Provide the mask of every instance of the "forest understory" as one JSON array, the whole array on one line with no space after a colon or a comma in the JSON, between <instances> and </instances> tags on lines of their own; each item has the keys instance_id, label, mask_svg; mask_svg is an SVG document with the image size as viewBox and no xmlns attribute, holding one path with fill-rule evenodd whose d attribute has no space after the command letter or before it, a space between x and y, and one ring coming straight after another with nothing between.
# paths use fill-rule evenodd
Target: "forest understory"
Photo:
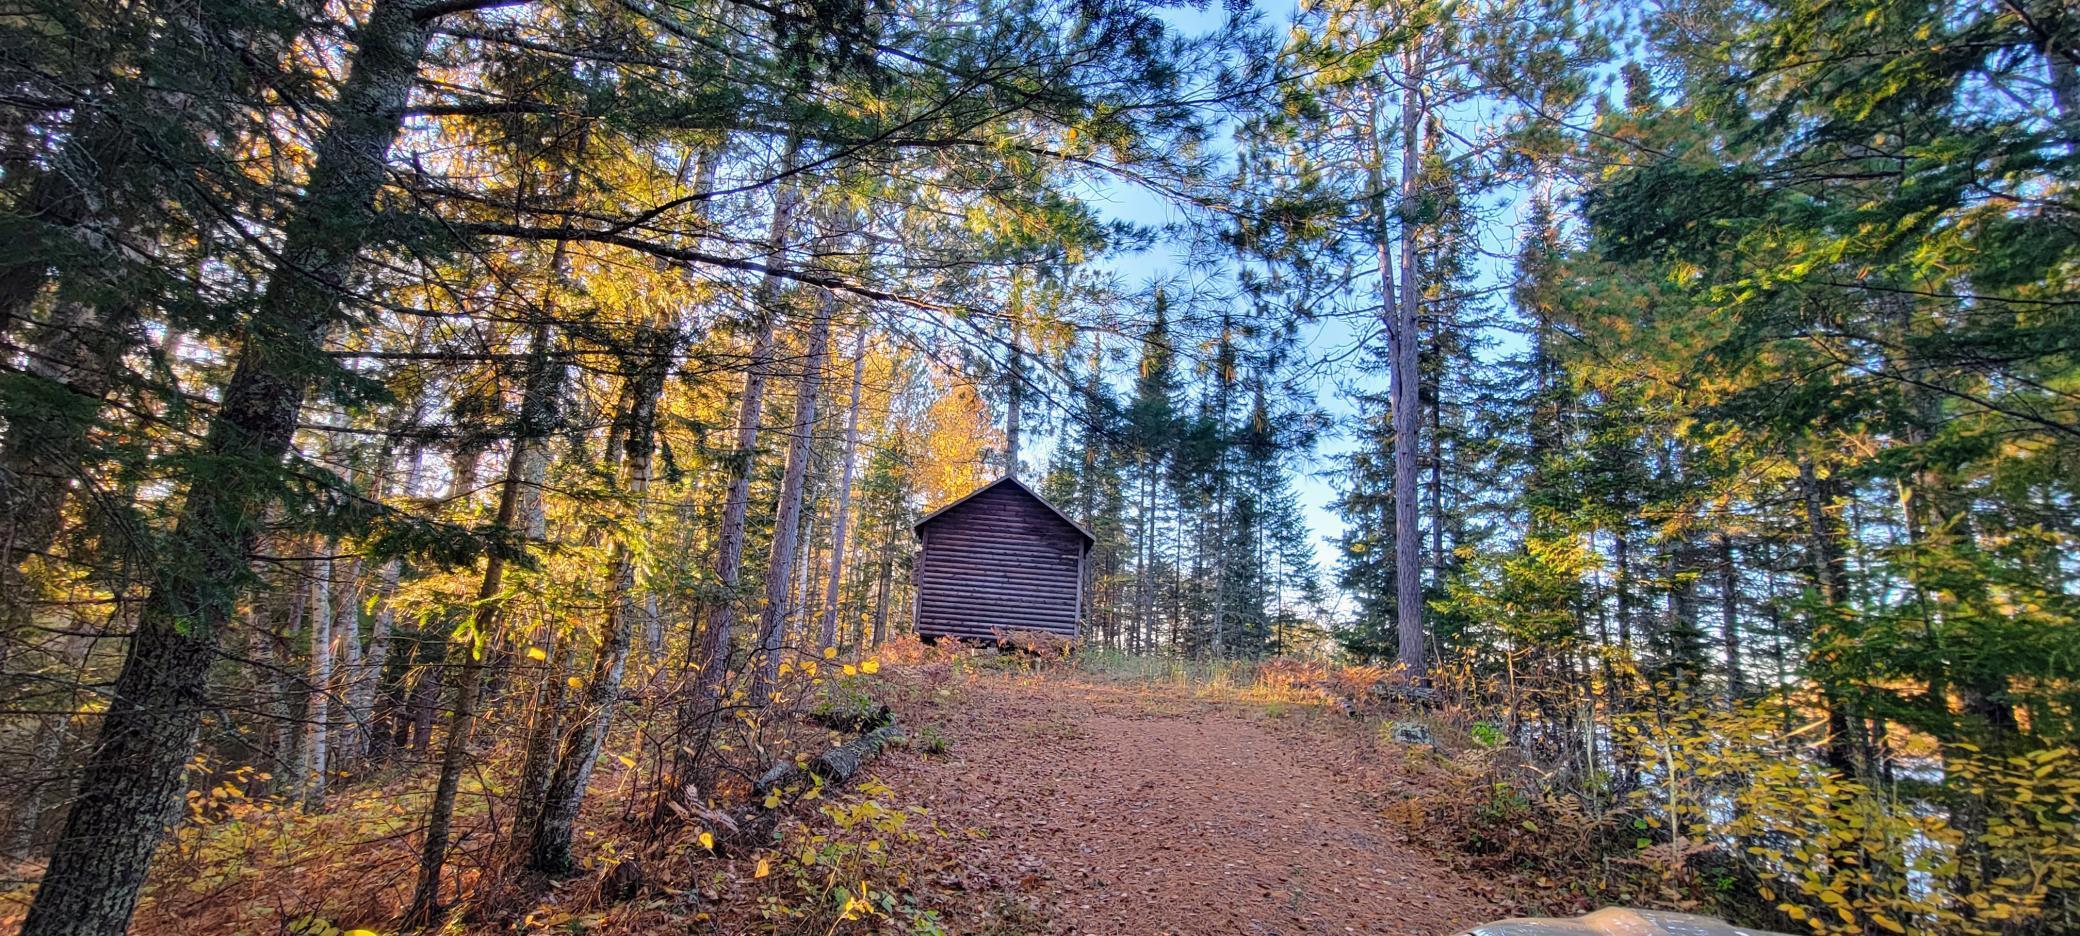
<instances>
[{"instance_id":1,"label":"forest understory","mask_svg":"<svg viewBox=\"0 0 2080 936\"><path fill-rule=\"evenodd\" d=\"M1361 713L1325 686L1259 680L1243 668L1218 676L1169 663L1114 659L1101 664L896 647L908 660L877 665L880 676L847 678L841 696L868 694L896 710L907 735L847 782L787 805L770 839L747 841L729 831L731 809L710 809L660 825L638 800L642 729L633 726L609 740L596 796L578 821L579 859L568 876L520 874L502 854L519 751L486 749L458 804L455 834L459 905L446 932L777 933L847 932L1274 934L1331 933L1442 934L1519 912L1579 913L1596 895L1560 893L1528 872L1508 872L1437 837L1428 810L1461 800L1482 750L1458 731L1456 743L1394 741L1388 722L1412 717L1452 738L1453 713L1389 708ZM321 812L245 799L232 779L193 802L194 818L161 854L132 927L138 934L387 932L409 905L417 854L410 840L426 789L427 764L343 785ZM809 753L852 736L805 717L798 733ZM6 895L0 926L18 925L25 902L19 889Z\"/></svg>"}]
</instances>

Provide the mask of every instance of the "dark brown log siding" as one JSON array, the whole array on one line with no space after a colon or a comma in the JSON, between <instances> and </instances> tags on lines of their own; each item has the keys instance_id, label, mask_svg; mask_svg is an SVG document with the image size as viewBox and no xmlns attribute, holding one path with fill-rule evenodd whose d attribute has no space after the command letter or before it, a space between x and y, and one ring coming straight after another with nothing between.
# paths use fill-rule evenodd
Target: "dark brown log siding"
<instances>
[{"instance_id":1,"label":"dark brown log siding","mask_svg":"<svg viewBox=\"0 0 2080 936\"><path fill-rule=\"evenodd\" d=\"M1086 542L1081 533L1018 486L1000 483L926 521L918 530L924 541L917 565L917 630L921 635L987 639L1006 629L1042 630L1071 637L1078 635L1081 565Z\"/></svg>"}]
</instances>

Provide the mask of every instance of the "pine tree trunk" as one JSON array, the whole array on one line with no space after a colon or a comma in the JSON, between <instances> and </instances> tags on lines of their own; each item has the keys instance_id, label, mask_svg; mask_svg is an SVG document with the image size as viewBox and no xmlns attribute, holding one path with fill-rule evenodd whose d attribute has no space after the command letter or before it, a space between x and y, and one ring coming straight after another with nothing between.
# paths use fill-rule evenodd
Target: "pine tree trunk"
<instances>
[{"instance_id":1,"label":"pine tree trunk","mask_svg":"<svg viewBox=\"0 0 2080 936\"><path fill-rule=\"evenodd\" d=\"M1799 463L1799 480L1807 524L1809 563L1821 597L1828 606L1836 606L1848 600L1846 570L1839 539L1840 529L1838 520L1828 512L1833 499L1827 483L1820 479L1810 459L1801 456ZM1829 731L1823 753L1825 763L1845 776L1856 776L1860 771L1855 753L1855 730L1845 705L1831 687L1823 683L1821 689L1822 702L1826 709Z\"/></svg>"},{"instance_id":2,"label":"pine tree trunk","mask_svg":"<svg viewBox=\"0 0 2080 936\"><path fill-rule=\"evenodd\" d=\"M1004 469L1005 476L1015 478L1019 471L1022 407L1024 388L1022 333L1019 323L1014 319L1009 341L1006 422L1006 445Z\"/></svg>"},{"instance_id":3,"label":"pine tree trunk","mask_svg":"<svg viewBox=\"0 0 2080 936\"><path fill-rule=\"evenodd\" d=\"M280 597L280 610L271 624L270 647L274 649L275 675L274 698L270 713L276 717L276 734L273 741L278 787L288 799L300 798L307 785L307 759L304 754L307 735L303 727L303 713L310 697L304 676L293 666L298 660L289 643L305 626L305 612L311 592L307 586L284 589L279 586L274 593L262 597Z\"/></svg>"},{"instance_id":4,"label":"pine tree trunk","mask_svg":"<svg viewBox=\"0 0 2080 936\"><path fill-rule=\"evenodd\" d=\"M1155 553L1154 542L1155 531L1151 515L1153 508L1154 469L1148 456L1144 453L1140 459L1141 467L1140 490L1137 494L1137 557L1136 616L1131 633L1131 651L1139 654L1152 650L1155 577L1152 568Z\"/></svg>"},{"instance_id":5,"label":"pine tree trunk","mask_svg":"<svg viewBox=\"0 0 2080 936\"><path fill-rule=\"evenodd\" d=\"M1404 97L1400 113L1402 134L1401 193L1404 215L1400 241L1400 300L1395 305L1395 322L1389 336L1392 361L1392 417L1394 433L1394 505L1396 520L1395 548L1397 587L1397 659L1412 680L1427 676L1426 644L1421 577L1422 566L1418 482L1420 439L1419 309L1420 297L1417 240L1411 219L1418 193L1421 154L1417 136L1425 110L1420 93L1424 78L1424 58L1419 42L1404 53Z\"/></svg>"},{"instance_id":6,"label":"pine tree trunk","mask_svg":"<svg viewBox=\"0 0 2080 936\"><path fill-rule=\"evenodd\" d=\"M846 419L845 444L837 496L838 502L832 537L832 558L821 621L819 649L835 646L840 589L844 573L852 491L858 443L858 419L862 396L866 349L869 329L863 321L854 350L855 365Z\"/></svg>"},{"instance_id":7,"label":"pine tree trunk","mask_svg":"<svg viewBox=\"0 0 2080 936\"><path fill-rule=\"evenodd\" d=\"M367 650L363 656L362 669L355 682L353 699L354 721L363 731L363 751L372 762L386 758L391 749L390 734L383 728L378 710L389 659L396 615L393 599L401 582L403 569L401 560L392 559L384 563L379 574ZM413 444L408 458L404 478L398 488L408 496L417 488L424 466L424 446Z\"/></svg>"},{"instance_id":8,"label":"pine tree trunk","mask_svg":"<svg viewBox=\"0 0 2080 936\"><path fill-rule=\"evenodd\" d=\"M780 662L791 577L796 555L806 478L816 415L817 400L826 359L830 324L838 304L836 296L826 291L821 297L807 340L803 369L795 402L792 434L780 488L756 654L756 666L750 697L754 704L764 705L772 698Z\"/></svg>"},{"instance_id":9,"label":"pine tree trunk","mask_svg":"<svg viewBox=\"0 0 2080 936\"><path fill-rule=\"evenodd\" d=\"M1729 699L1737 701L1747 693L1742 658L1742 639L1739 624L1739 585L1734 544L1730 536L1722 531L1717 537L1721 597L1722 635Z\"/></svg>"},{"instance_id":10,"label":"pine tree trunk","mask_svg":"<svg viewBox=\"0 0 2080 936\"><path fill-rule=\"evenodd\" d=\"M267 476L288 451L309 378L296 363L318 353L332 327L341 284L376 226L372 206L431 28L414 3L379 0L359 32L348 78L331 106L332 121L318 143L303 202L286 227L279 257L204 444L212 463L232 466L233 475L191 482L164 555L169 565L143 606L82 784L22 929L23 936L116 936L125 929L159 840L179 812L186 763L194 749L204 705L203 688L222 629L235 611L244 570L269 499Z\"/></svg>"},{"instance_id":11,"label":"pine tree trunk","mask_svg":"<svg viewBox=\"0 0 2080 936\"><path fill-rule=\"evenodd\" d=\"M733 640L736 594L741 573L750 493L750 482L763 413L764 391L771 366L779 314L781 278L770 274L763 278L753 305L758 319L739 403L736 444L729 465L730 478L719 528L715 559L716 593L696 619L704 622L693 664L698 667L695 692L679 713L679 751L696 746L688 744L699 723L719 705ZM802 194L793 185L783 185L776 193L768 240L771 263L782 263ZM789 139L782 169L793 168L800 146L799 139ZM684 777L683 764L673 772Z\"/></svg>"},{"instance_id":12,"label":"pine tree trunk","mask_svg":"<svg viewBox=\"0 0 2080 936\"><path fill-rule=\"evenodd\" d=\"M883 547L878 578L877 595L872 634L872 644L878 646L886 640L895 553L897 546L898 524L892 511Z\"/></svg>"}]
</instances>

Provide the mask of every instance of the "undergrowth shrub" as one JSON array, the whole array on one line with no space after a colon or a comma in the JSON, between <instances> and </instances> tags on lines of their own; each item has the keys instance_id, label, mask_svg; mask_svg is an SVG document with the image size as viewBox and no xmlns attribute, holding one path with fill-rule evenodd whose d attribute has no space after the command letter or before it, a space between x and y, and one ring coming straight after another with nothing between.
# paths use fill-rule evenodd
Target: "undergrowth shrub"
<instances>
[{"instance_id":1,"label":"undergrowth shrub","mask_svg":"<svg viewBox=\"0 0 2080 936\"><path fill-rule=\"evenodd\" d=\"M759 915L778 933L829 934L849 924L885 931L931 936L947 933L936 910L918 904L909 884L916 870L906 866L897 846L919 841L922 809L891 805L892 789L877 781L867 781L852 792L826 801L772 852L756 858L752 878L766 883L758 898Z\"/></svg>"},{"instance_id":2,"label":"undergrowth shrub","mask_svg":"<svg viewBox=\"0 0 2080 936\"><path fill-rule=\"evenodd\" d=\"M915 745L920 752L930 756L944 755L951 750L951 741L936 725L925 724L915 734Z\"/></svg>"},{"instance_id":3,"label":"undergrowth shrub","mask_svg":"<svg viewBox=\"0 0 2080 936\"><path fill-rule=\"evenodd\" d=\"M2006 936L2076 932L2075 893L2080 887L2080 754L2067 747L1997 757L1966 746L1933 765L1946 782L1901 788L1845 777L1799 751L1812 723L1811 713L1769 698L1731 708L1663 687L1654 705L1611 715L1609 751L1623 755L1623 766L1586 771L1544 770L1520 759L1505 745L1484 744L1476 721L1475 747L1441 762L1461 778L1400 812L1400 818L1462 851L1481 866L1523 872L1596 898L1713 913L1743 924L1833 936L1898 932Z\"/></svg>"}]
</instances>

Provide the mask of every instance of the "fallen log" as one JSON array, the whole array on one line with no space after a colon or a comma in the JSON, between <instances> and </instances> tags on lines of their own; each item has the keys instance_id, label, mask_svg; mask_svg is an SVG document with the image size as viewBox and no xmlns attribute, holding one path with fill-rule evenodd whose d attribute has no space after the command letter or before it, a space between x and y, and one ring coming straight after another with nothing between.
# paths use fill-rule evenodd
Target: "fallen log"
<instances>
[{"instance_id":1,"label":"fallen log","mask_svg":"<svg viewBox=\"0 0 2080 936\"><path fill-rule=\"evenodd\" d=\"M900 742L904 736L900 726L891 720L876 729L828 750L803 763L790 760L773 764L754 783L752 801L744 806L736 816L703 817L711 828L719 830L717 851L725 853L739 846L759 848L770 844L787 806L800 797L804 781L819 780L828 784L844 783L853 777L866 762L885 747Z\"/></svg>"},{"instance_id":2,"label":"fallen log","mask_svg":"<svg viewBox=\"0 0 2080 936\"><path fill-rule=\"evenodd\" d=\"M793 761L784 761L771 766L754 784L754 794L762 799L774 792L813 777L828 783L843 783L850 779L866 761L890 744L898 743L903 737L901 726L891 721L850 741L827 750L803 766Z\"/></svg>"},{"instance_id":3,"label":"fallen log","mask_svg":"<svg viewBox=\"0 0 2080 936\"><path fill-rule=\"evenodd\" d=\"M864 734L893 723L894 719L892 710L884 703L867 708L813 712L810 717L816 723L832 730L850 734Z\"/></svg>"},{"instance_id":4,"label":"fallen log","mask_svg":"<svg viewBox=\"0 0 2080 936\"><path fill-rule=\"evenodd\" d=\"M1434 688L1396 683L1381 682L1372 688L1370 694L1378 701L1415 707L1434 708L1442 706L1444 700L1441 694Z\"/></svg>"}]
</instances>

